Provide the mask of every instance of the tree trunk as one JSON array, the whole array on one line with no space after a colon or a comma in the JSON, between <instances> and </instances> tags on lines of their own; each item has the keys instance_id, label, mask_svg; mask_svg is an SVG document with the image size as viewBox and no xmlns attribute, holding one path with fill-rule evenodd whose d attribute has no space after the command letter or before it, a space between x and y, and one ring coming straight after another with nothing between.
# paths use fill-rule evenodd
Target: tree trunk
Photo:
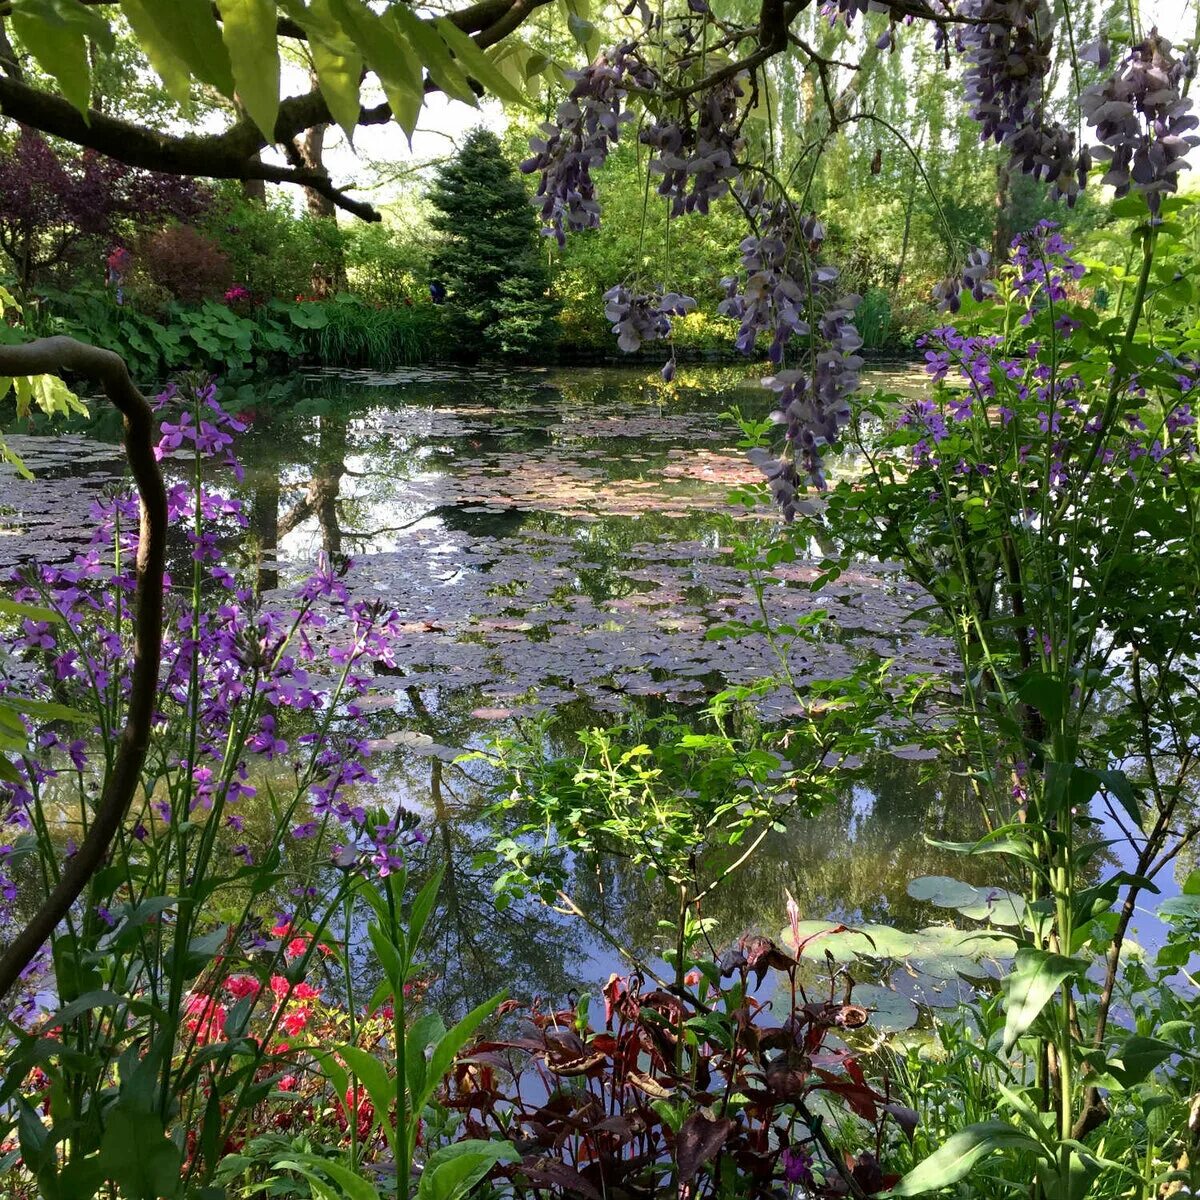
<instances>
[{"instance_id":1,"label":"tree trunk","mask_svg":"<svg viewBox=\"0 0 1200 1200\"><path fill-rule=\"evenodd\" d=\"M266 185L263 179L248 179L241 182L242 195L244 199L266 205ZM261 153L256 153L250 157L252 162L261 162Z\"/></svg>"},{"instance_id":2,"label":"tree trunk","mask_svg":"<svg viewBox=\"0 0 1200 1200\"><path fill-rule=\"evenodd\" d=\"M1014 200L1009 162L1006 158L1001 158L996 165L995 218L991 250L993 263L998 266L1007 260L1010 244L1015 233L1013 204Z\"/></svg>"},{"instance_id":3,"label":"tree trunk","mask_svg":"<svg viewBox=\"0 0 1200 1200\"><path fill-rule=\"evenodd\" d=\"M331 238L328 261L313 263L311 285L313 295L322 297L334 294L345 286L345 262L337 238ZM328 124L317 124L308 129L295 145L306 168L324 172L323 155ZM336 224L336 207L330 197L306 186L304 190L309 215L313 218L332 221Z\"/></svg>"}]
</instances>

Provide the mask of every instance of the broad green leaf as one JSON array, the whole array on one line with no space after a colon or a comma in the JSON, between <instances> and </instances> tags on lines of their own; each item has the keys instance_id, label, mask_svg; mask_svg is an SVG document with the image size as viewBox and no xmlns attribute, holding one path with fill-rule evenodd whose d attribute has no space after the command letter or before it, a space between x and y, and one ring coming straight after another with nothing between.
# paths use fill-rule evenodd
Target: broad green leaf
<instances>
[{"instance_id":1,"label":"broad green leaf","mask_svg":"<svg viewBox=\"0 0 1200 1200\"><path fill-rule=\"evenodd\" d=\"M75 393L70 390L62 379L54 375L45 374L29 377L31 399L37 407L50 416L75 414L88 416L88 408Z\"/></svg>"},{"instance_id":2,"label":"broad green leaf","mask_svg":"<svg viewBox=\"0 0 1200 1200\"><path fill-rule=\"evenodd\" d=\"M394 991L400 991L404 982L404 971L400 957L395 947L378 924L372 922L368 927L368 934L390 984Z\"/></svg>"},{"instance_id":3,"label":"broad green leaf","mask_svg":"<svg viewBox=\"0 0 1200 1200\"><path fill-rule=\"evenodd\" d=\"M430 1158L421 1175L417 1193L418 1200L458 1200L479 1182L496 1163L517 1161L521 1156L510 1143L475 1140L466 1140L441 1148Z\"/></svg>"},{"instance_id":4,"label":"broad green leaf","mask_svg":"<svg viewBox=\"0 0 1200 1200\"><path fill-rule=\"evenodd\" d=\"M222 19L222 39L228 51L238 99L269 143L274 141L274 130L279 107L280 77L279 51L276 36L277 17L274 0L216 0Z\"/></svg>"},{"instance_id":5,"label":"broad green leaf","mask_svg":"<svg viewBox=\"0 0 1200 1200\"><path fill-rule=\"evenodd\" d=\"M166 1137L161 1120L157 1113L134 1111L119 1102L106 1113L106 1126L100 1149L100 1159L106 1176L118 1184L123 1194L132 1197L158 1197L175 1195L179 1190L182 1156L179 1147Z\"/></svg>"},{"instance_id":6,"label":"broad green leaf","mask_svg":"<svg viewBox=\"0 0 1200 1200\"><path fill-rule=\"evenodd\" d=\"M1120 803L1139 831L1143 831L1143 812L1132 783L1123 771L1106 769L1093 772L1099 783Z\"/></svg>"},{"instance_id":7,"label":"broad green leaf","mask_svg":"<svg viewBox=\"0 0 1200 1200\"><path fill-rule=\"evenodd\" d=\"M475 1008L445 1034L435 1046L428 1065L425 1094L418 1106L414 1096L414 1108L423 1108L444 1075L448 1072L456 1056L465 1046L477 1027L506 999L507 991L502 991Z\"/></svg>"},{"instance_id":8,"label":"broad green leaf","mask_svg":"<svg viewBox=\"0 0 1200 1200\"><path fill-rule=\"evenodd\" d=\"M932 1154L906 1175L886 1196L903 1197L920 1195L946 1187L965 1178L981 1160L998 1150L1013 1149L1040 1154L1041 1148L1036 1140L1008 1123L1001 1121L988 1121L966 1127L952 1136Z\"/></svg>"},{"instance_id":9,"label":"broad green leaf","mask_svg":"<svg viewBox=\"0 0 1200 1200\"><path fill-rule=\"evenodd\" d=\"M1157 1038L1138 1035L1132 1035L1117 1049L1106 1063L1108 1072L1128 1088L1142 1082L1156 1067L1179 1052L1179 1047Z\"/></svg>"},{"instance_id":10,"label":"broad green leaf","mask_svg":"<svg viewBox=\"0 0 1200 1200\"><path fill-rule=\"evenodd\" d=\"M352 143L361 109L360 86L364 62L362 54L345 34L334 17L329 0L310 0L308 7L295 15L308 30L309 45L322 94L335 121Z\"/></svg>"},{"instance_id":11,"label":"broad green leaf","mask_svg":"<svg viewBox=\"0 0 1200 1200\"><path fill-rule=\"evenodd\" d=\"M380 1200L378 1190L359 1174L340 1163L314 1154L296 1153L274 1164L277 1169L294 1169L311 1181L315 1180L313 1171L327 1175L338 1187L341 1200Z\"/></svg>"},{"instance_id":12,"label":"broad green leaf","mask_svg":"<svg viewBox=\"0 0 1200 1200\"><path fill-rule=\"evenodd\" d=\"M1003 1045L1006 1054L1029 1028L1053 995L1066 979L1083 971L1086 965L1075 959L1032 947L1022 947L1016 954L1012 973L1004 980L1006 1020Z\"/></svg>"},{"instance_id":13,"label":"broad green leaf","mask_svg":"<svg viewBox=\"0 0 1200 1200\"><path fill-rule=\"evenodd\" d=\"M468 34L462 31L447 18L441 16L435 20L436 28L464 71L495 96L509 103L520 105L528 104L528 99L500 70Z\"/></svg>"},{"instance_id":14,"label":"broad green leaf","mask_svg":"<svg viewBox=\"0 0 1200 1200\"><path fill-rule=\"evenodd\" d=\"M382 1126L394 1153L396 1148L393 1144L394 1132L386 1115L391 1112L396 1096L396 1085L381 1061L366 1051L351 1044L338 1046L337 1051L349 1069L358 1079L370 1098L375 1110L375 1118Z\"/></svg>"},{"instance_id":15,"label":"broad green leaf","mask_svg":"<svg viewBox=\"0 0 1200 1200\"><path fill-rule=\"evenodd\" d=\"M911 880L906 889L910 897L935 904L939 907L958 908L963 905L970 905L978 902L978 890L973 885L945 876L925 876Z\"/></svg>"},{"instance_id":16,"label":"broad green leaf","mask_svg":"<svg viewBox=\"0 0 1200 1200\"><path fill-rule=\"evenodd\" d=\"M874 985L856 985L852 995L853 1002L869 1010L870 1027L875 1030L890 1032L898 1032L909 1029L916 1025L919 1017L918 1007L911 999L893 988Z\"/></svg>"},{"instance_id":17,"label":"broad green leaf","mask_svg":"<svg viewBox=\"0 0 1200 1200\"><path fill-rule=\"evenodd\" d=\"M78 724L95 720L94 716L55 702L44 701L13 695L3 697L3 705L13 711L43 720L61 720Z\"/></svg>"},{"instance_id":18,"label":"broad green leaf","mask_svg":"<svg viewBox=\"0 0 1200 1200\"><path fill-rule=\"evenodd\" d=\"M362 54L366 62L379 78L395 118L410 139L424 100L424 84L420 60L406 40L393 25L386 23L360 0L328 0L331 11Z\"/></svg>"},{"instance_id":19,"label":"broad green leaf","mask_svg":"<svg viewBox=\"0 0 1200 1200\"><path fill-rule=\"evenodd\" d=\"M0 615L10 615L48 623L57 623L63 620L61 613L46 607L18 602L6 599L0 598Z\"/></svg>"},{"instance_id":20,"label":"broad green leaf","mask_svg":"<svg viewBox=\"0 0 1200 1200\"><path fill-rule=\"evenodd\" d=\"M473 107L477 106L477 98L459 67L453 61L445 42L433 25L421 19L402 4L388 8L387 18L402 33L433 80L447 95Z\"/></svg>"},{"instance_id":21,"label":"broad green leaf","mask_svg":"<svg viewBox=\"0 0 1200 1200\"><path fill-rule=\"evenodd\" d=\"M104 20L78 0L14 0L11 17L14 34L47 74L54 78L65 98L82 114L87 115L91 94L91 75L86 43L89 37L112 45L112 34Z\"/></svg>"},{"instance_id":22,"label":"broad green leaf","mask_svg":"<svg viewBox=\"0 0 1200 1200\"><path fill-rule=\"evenodd\" d=\"M427 1063L425 1053L430 1044L435 1042L445 1035L446 1028L439 1014L433 1011L422 1015L405 1034L405 1064L409 1091L415 1097L422 1095L426 1082Z\"/></svg>"},{"instance_id":23,"label":"broad green leaf","mask_svg":"<svg viewBox=\"0 0 1200 1200\"><path fill-rule=\"evenodd\" d=\"M118 994L103 989L84 994L55 1012L48 1027L67 1026L79 1016L86 1012L99 1008L114 1007L124 1004L125 1000Z\"/></svg>"},{"instance_id":24,"label":"broad green leaf","mask_svg":"<svg viewBox=\"0 0 1200 1200\"><path fill-rule=\"evenodd\" d=\"M427 882L413 900L410 910L407 935L408 955L410 960L415 954L425 927L436 903L444 872L439 869Z\"/></svg>"},{"instance_id":25,"label":"broad green leaf","mask_svg":"<svg viewBox=\"0 0 1200 1200\"><path fill-rule=\"evenodd\" d=\"M231 63L209 0L172 0L169 5L156 0L121 0L122 9L157 71L159 62L171 57L191 76L213 87L223 95L232 99L235 89ZM169 71L175 80L159 73L167 87L178 87L177 72Z\"/></svg>"}]
</instances>

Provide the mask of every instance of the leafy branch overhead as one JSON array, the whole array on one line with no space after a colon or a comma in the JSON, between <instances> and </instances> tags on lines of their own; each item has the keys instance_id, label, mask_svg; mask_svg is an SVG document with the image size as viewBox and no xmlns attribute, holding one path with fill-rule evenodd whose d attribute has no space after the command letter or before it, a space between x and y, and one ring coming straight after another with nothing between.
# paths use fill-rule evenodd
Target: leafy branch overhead
<instances>
[{"instance_id":1,"label":"leafy branch overhead","mask_svg":"<svg viewBox=\"0 0 1200 1200\"><path fill-rule=\"evenodd\" d=\"M0 10L0 113L30 128L100 152L136 167L174 174L303 185L364 220L379 219L372 206L347 194L353 185L335 183L326 172L289 157L290 166L261 161L261 151L273 145L290 152L298 138L317 126L336 123L352 141L356 128L396 121L411 138L427 95L434 90L473 106L485 93L514 106L532 102L543 77L561 83L567 68L520 38L521 26L553 0L484 0L443 15L418 16L411 6L390 1L382 6L354 0L2 0ZM92 108L96 55L113 46L118 18L127 24L169 96L187 108L197 86L223 98L236 108L237 118L219 132L174 134ZM810 0L763 0L756 18L740 23L710 12L720 36L707 55L707 74L693 72L663 99L673 102L755 73L773 56L795 50L824 77L832 65L790 28L812 5ZM288 49L304 45L316 85L303 94L281 98L281 64ZM600 47L586 0L560 0L572 38L592 57ZM889 0L871 5L897 20L916 17L943 26L956 20L917 0ZM25 69L20 50L55 86L44 86Z\"/></svg>"}]
</instances>

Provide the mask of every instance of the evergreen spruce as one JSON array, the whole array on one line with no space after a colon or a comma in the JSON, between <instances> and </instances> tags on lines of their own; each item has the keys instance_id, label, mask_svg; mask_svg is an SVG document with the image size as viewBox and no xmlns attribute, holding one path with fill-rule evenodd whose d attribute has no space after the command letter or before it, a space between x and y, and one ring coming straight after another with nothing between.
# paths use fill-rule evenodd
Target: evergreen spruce
<instances>
[{"instance_id":1,"label":"evergreen spruce","mask_svg":"<svg viewBox=\"0 0 1200 1200\"><path fill-rule=\"evenodd\" d=\"M514 356L543 356L556 336L556 304L549 296L549 273L528 193L494 134L482 128L470 132L455 157L439 170L429 195L436 212L430 222L443 239L432 257L432 280L445 286L448 331L455 351L471 358L486 353Z\"/></svg>"}]
</instances>

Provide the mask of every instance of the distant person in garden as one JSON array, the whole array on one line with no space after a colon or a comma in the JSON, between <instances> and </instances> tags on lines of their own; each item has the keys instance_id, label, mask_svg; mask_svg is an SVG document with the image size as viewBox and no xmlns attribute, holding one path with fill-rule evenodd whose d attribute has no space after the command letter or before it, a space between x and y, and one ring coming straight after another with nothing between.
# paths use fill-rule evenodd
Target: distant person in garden
<instances>
[{"instance_id":1,"label":"distant person in garden","mask_svg":"<svg viewBox=\"0 0 1200 1200\"><path fill-rule=\"evenodd\" d=\"M440 305L444 303L446 299L446 290L444 285L438 280L432 280L429 285L429 289L432 302L436 305Z\"/></svg>"}]
</instances>

